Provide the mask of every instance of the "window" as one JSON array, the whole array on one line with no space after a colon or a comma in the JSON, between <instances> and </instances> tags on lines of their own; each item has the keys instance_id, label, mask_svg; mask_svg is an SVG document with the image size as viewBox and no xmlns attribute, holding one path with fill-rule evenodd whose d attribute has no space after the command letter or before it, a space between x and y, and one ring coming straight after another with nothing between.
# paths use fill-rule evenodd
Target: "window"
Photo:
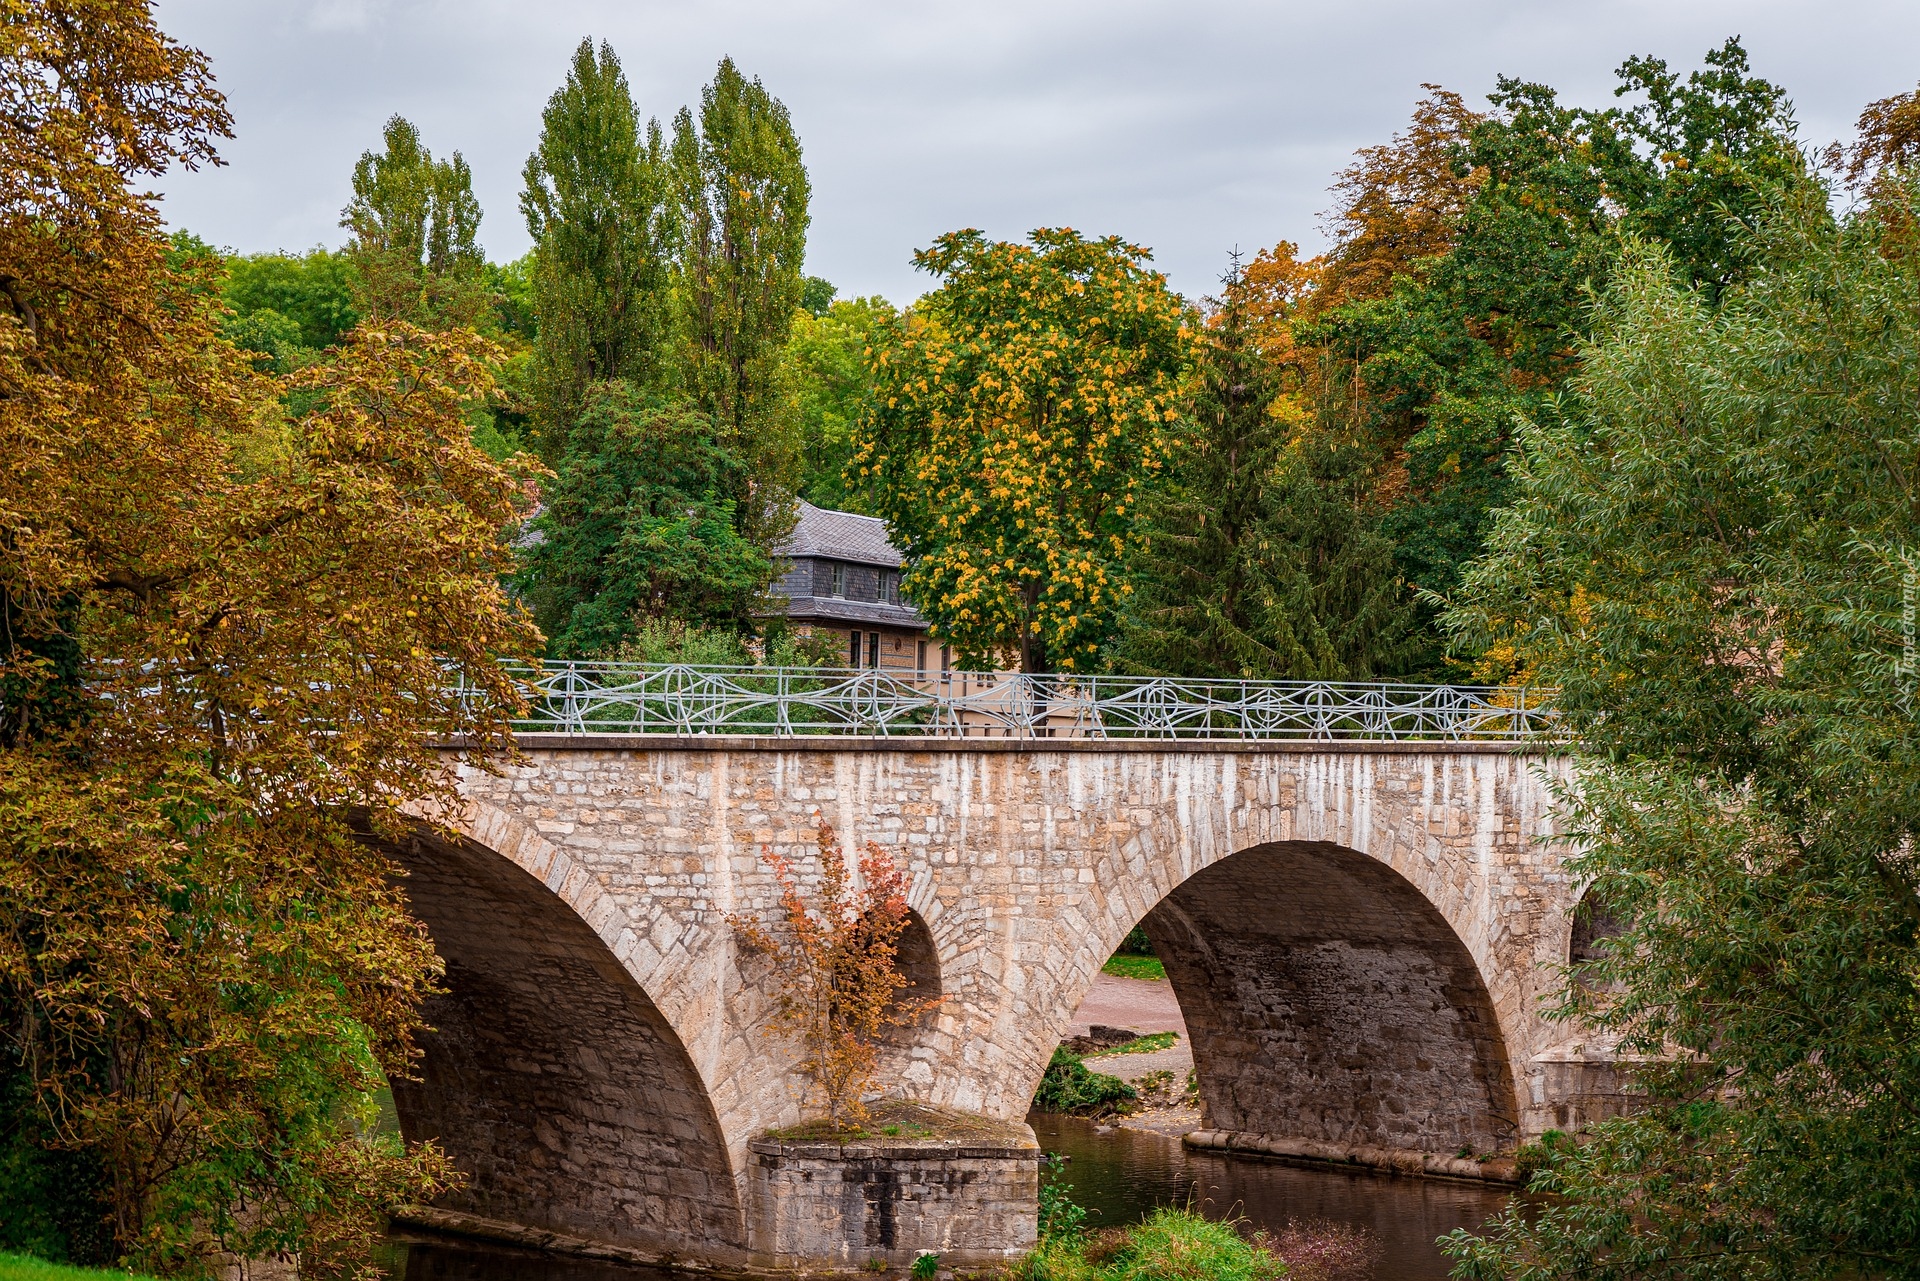
<instances>
[{"instance_id":1,"label":"window","mask_svg":"<svg viewBox=\"0 0 1920 1281\"><path fill-rule=\"evenodd\" d=\"M927 642L922 640L917 643L916 662L915 672L925 674L927 664Z\"/></svg>"},{"instance_id":2,"label":"window","mask_svg":"<svg viewBox=\"0 0 1920 1281\"><path fill-rule=\"evenodd\" d=\"M849 667L856 667L860 666L861 650L861 637L859 631L850 632Z\"/></svg>"},{"instance_id":3,"label":"window","mask_svg":"<svg viewBox=\"0 0 1920 1281\"><path fill-rule=\"evenodd\" d=\"M845 598L847 585L847 566L840 563L834 563L831 567L831 582L830 595L834 598Z\"/></svg>"},{"instance_id":4,"label":"window","mask_svg":"<svg viewBox=\"0 0 1920 1281\"><path fill-rule=\"evenodd\" d=\"M880 637L878 633L868 633L868 666L878 667L880 662Z\"/></svg>"},{"instance_id":5,"label":"window","mask_svg":"<svg viewBox=\"0 0 1920 1281\"><path fill-rule=\"evenodd\" d=\"M899 605L899 571L883 571L881 578L881 597L887 603L893 605Z\"/></svg>"}]
</instances>

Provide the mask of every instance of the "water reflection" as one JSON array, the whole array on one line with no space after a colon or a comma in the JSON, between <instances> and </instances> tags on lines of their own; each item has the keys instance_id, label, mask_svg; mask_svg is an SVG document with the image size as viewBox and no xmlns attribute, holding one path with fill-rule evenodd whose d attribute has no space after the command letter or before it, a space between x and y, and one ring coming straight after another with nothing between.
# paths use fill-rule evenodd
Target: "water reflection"
<instances>
[{"instance_id":1,"label":"water reflection","mask_svg":"<svg viewBox=\"0 0 1920 1281\"><path fill-rule=\"evenodd\" d=\"M1174 1138L1123 1129L1105 1129L1079 1118L1034 1113L1030 1118L1043 1149L1071 1157L1066 1173L1074 1200L1096 1212L1093 1225L1125 1225L1162 1204L1195 1204L1212 1217L1241 1216L1257 1227L1283 1228L1289 1220L1323 1219L1369 1228L1383 1248L1378 1281L1443 1281L1449 1266L1433 1241L1455 1227L1476 1227L1505 1206L1507 1194L1469 1184L1355 1174L1186 1151ZM687 1281L688 1273L593 1261L421 1234L396 1239L388 1271L393 1281Z\"/></svg>"},{"instance_id":2,"label":"water reflection","mask_svg":"<svg viewBox=\"0 0 1920 1281\"><path fill-rule=\"evenodd\" d=\"M393 1254L386 1269L392 1281L688 1281L691 1273L581 1259L452 1238L409 1236L393 1241Z\"/></svg>"},{"instance_id":3,"label":"water reflection","mask_svg":"<svg viewBox=\"0 0 1920 1281\"><path fill-rule=\"evenodd\" d=\"M1043 1149L1072 1158L1065 1171L1075 1201L1099 1213L1089 1221L1103 1225L1131 1223L1159 1204L1195 1204L1210 1217L1241 1216L1257 1227L1282 1229L1289 1220L1325 1219L1369 1228L1384 1248L1377 1276L1383 1281L1442 1281L1450 1266L1433 1242L1455 1227L1477 1227L1507 1204L1507 1193L1467 1184L1291 1167L1279 1163L1190 1152L1174 1138L1124 1129L1101 1131L1091 1121L1038 1113L1028 1116Z\"/></svg>"}]
</instances>

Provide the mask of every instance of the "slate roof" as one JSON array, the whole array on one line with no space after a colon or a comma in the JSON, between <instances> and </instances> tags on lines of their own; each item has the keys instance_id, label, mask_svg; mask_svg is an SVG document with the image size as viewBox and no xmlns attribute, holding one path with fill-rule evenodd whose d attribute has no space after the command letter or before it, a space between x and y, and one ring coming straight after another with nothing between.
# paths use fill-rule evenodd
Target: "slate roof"
<instances>
[{"instance_id":1,"label":"slate roof","mask_svg":"<svg viewBox=\"0 0 1920 1281\"><path fill-rule=\"evenodd\" d=\"M776 555L787 558L808 556L897 569L902 563L902 556L888 541L885 522L877 518L819 508L801 499L798 503L798 520L791 536L775 549Z\"/></svg>"}]
</instances>

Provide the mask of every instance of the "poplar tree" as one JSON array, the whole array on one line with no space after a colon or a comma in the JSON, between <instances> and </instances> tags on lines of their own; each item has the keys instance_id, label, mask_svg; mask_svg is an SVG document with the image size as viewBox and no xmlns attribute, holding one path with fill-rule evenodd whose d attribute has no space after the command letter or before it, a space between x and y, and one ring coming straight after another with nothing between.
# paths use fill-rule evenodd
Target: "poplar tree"
<instances>
[{"instance_id":1,"label":"poplar tree","mask_svg":"<svg viewBox=\"0 0 1920 1281\"><path fill-rule=\"evenodd\" d=\"M680 242L675 286L684 388L695 406L710 417L723 445L745 456L750 466L735 506L744 533L758 542L770 542L789 521L797 464L798 421L782 378L782 354L806 288L803 269L810 185L787 109L757 80L744 78L729 58L721 60L714 80L703 89L698 119L686 108L675 117L670 162Z\"/></svg>"},{"instance_id":2,"label":"poplar tree","mask_svg":"<svg viewBox=\"0 0 1920 1281\"><path fill-rule=\"evenodd\" d=\"M399 319L433 328L472 326L487 303L483 285L484 255L475 238L483 213L472 191L470 171L459 151L446 161L435 160L412 123L396 113L383 128L383 150L363 152L353 174L353 199L343 212L341 224L353 233L345 252L356 269L356 301L362 318L377 323Z\"/></svg>"},{"instance_id":3,"label":"poplar tree","mask_svg":"<svg viewBox=\"0 0 1920 1281\"><path fill-rule=\"evenodd\" d=\"M547 101L539 145L525 165L521 209L536 247L532 294L539 323L535 359L536 426L542 455L553 464L566 455L568 434L594 383L618 379L642 388L657 388L669 379L664 354L672 226L668 215L660 129L653 121L643 130L620 64L610 46L583 40L576 50L565 83Z\"/></svg>"}]
</instances>

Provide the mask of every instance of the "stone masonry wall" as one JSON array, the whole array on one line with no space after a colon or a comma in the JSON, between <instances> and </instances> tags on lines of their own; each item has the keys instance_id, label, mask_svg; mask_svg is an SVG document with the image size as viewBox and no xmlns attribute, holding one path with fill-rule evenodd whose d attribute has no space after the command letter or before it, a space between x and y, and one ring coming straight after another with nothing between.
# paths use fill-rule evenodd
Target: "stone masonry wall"
<instances>
[{"instance_id":1,"label":"stone masonry wall","mask_svg":"<svg viewBox=\"0 0 1920 1281\"><path fill-rule=\"evenodd\" d=\"M1146 917L1146 927L1182 998L1209 1125L1227 1130L1434 1152L1468 1145L1485 1152L1512 1146L1518 1130L1514 1086L1493 1009L1469 954L1437 911L1391 869L1335 845L1298 843L1259 847L1212 865L1182 884Z\"/></svg>"},{"instance_id":2,"label":"stone masonry wall","mask_svg":"<svg viewBox=\"0 0 1920 1281\"><path fill-rule=\"evenodd\" d=\"M1030 1248L1035 1240L1038 1151L1030 1139L1022 1146L915 1143L826 1144L755 1140L749 1150L750 1211L755 1239L772 1267L824 1262L857 1268L879 1261L909 1265L920 1250L934 1251L947 1267L1000 1263Z\"/></svg>"},{"instance_id":3,"label":"stone masonry wall","mask_svg":"<svg viewBox=\"0 0 1920 1281\"><path fill-rule=\"evenodd\" d=\"M418 1079L393 1081L396 1105L408 1138L437 1140L471 1182L442 1200L442 1208L465 1215L626 1246L654 1259L698 1250L706 1258L745 1257L744 1215L722 1135L701 1080L667 1022L583 920L524 871L490 853L419 839L399 854L409 873L404 887L447 963L446 994L428 1000Z\"/></svg>"},{"instance_id":4,"label":"stone masonry wall","mask_svg":"<svg viewBox=\"0 0 1920 1281\"><path fill-rule=\"evenodd\" d=\"M767 845L810 867L814 816L825 816L849 843L875 839L907 866L912 905L930 933L945 1004L891 1051L881 1079L901 1095L1011 1121L1020 1118L1050 1054L1106 956L1141 919L1169 949L1176 990L1195 1037L1212 1124L1453 1151L1537 1133L1555 1118L1534 1053L1553 1042L1535 1011L1552 963L1565 960L1570 887L1544 837L1552 831L1546 780L1558 763L1493 747L1059 742L573 738L528 735L523 757L491 774L464 767L465 835L533 876L588 926L672 1031L710 1102L738 1206L747 1201L748 1142L808 1111L789 1049L765 1034L768 1005L726 914L773 912L777 891L760 854ZM545 994L556 1013L573 997L563 983Z\"/></svg>"}]
</instances>

